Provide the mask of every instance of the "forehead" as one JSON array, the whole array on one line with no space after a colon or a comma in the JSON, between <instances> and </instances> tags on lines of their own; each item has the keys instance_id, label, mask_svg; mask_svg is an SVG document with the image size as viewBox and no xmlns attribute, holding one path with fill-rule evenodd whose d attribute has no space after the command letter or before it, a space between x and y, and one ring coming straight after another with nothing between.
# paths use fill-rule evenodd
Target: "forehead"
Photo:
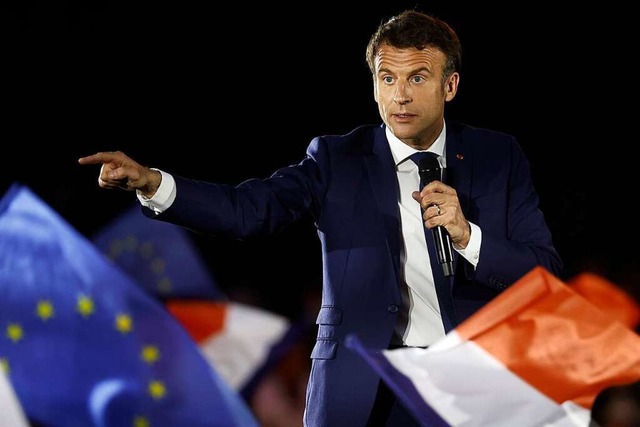
<instances>
[{"instance_id":1,"label":"forehead","mask_svg":"<svg viewBox=\"0 0 640 427\"><path fill-rule=\"evenodd\" d=\"M376 71L380 71L381 69L388 70L407 68L413 69L422 68L426 68L434 72L441 70L445 63L446 58L443 52L436 48L428 46L421 50L414 48L397 48L386 44L381 46L376 55L375 60Z\"/></svg>"}]
</instances>

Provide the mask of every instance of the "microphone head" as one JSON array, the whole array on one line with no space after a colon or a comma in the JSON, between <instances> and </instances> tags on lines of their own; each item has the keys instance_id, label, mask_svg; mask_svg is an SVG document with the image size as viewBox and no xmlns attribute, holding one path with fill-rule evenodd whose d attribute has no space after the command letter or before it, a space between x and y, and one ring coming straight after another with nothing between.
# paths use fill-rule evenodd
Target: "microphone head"
<instances>
[{"instance_id":1,"label":"microphone head","mask_svg":"<svg viewBox=\"0 0 640 427\"><path fill-rule=\"evenodd\" d=\"M442 181L442 170L438 161L437 157L434 155L421 158L418 163L418 170L420 177L421 181L425 183L425 184L435 180L439 180Z\"/></svg>"}]
</instances>

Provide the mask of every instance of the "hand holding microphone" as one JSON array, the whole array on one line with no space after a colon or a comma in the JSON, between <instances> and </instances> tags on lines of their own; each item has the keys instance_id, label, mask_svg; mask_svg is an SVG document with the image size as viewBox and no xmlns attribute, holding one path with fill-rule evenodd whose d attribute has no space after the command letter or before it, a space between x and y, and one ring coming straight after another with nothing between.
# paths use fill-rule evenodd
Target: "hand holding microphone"
<instances>
[{"instance_id":1,"label":"hand holding microphone","mask_svg":"<svg viewBox=\"0 0 640 427\"><path fill-rule=\"evenodd\" d=\"M437 252L438 259L443 268L444 275L449 276L453 274L453 253L452 244L461 249L466 247L470 238L470 226L462 212L456 190L442 182L442 170L436 156L429 156L420 159L417 163L420 177L420 192L414 192L412 197L420 203L423 210L423 217L425 226L432 230ZM429 187L423 193L424 187Z\"/></svg>"}]
</instances>

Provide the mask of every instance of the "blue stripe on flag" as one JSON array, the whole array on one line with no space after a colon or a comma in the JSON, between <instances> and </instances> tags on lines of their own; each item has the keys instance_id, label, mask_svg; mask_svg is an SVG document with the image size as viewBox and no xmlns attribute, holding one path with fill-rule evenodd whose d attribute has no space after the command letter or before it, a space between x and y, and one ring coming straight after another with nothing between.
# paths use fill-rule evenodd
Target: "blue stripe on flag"
<instances>
[{"instance_id":1,"label":"blue stripe on flag","mask_svg":"<svg viewBox=\"0 0 640 427\"><path fill-rule=\"evenodd\" d=\"M409 378L402 374L391 365L380 349L369 349L364 346L356 335L350 333L345 340L346 347L354 351L362 357L369 365L381 378L420 424L425 427L451 427L431 406L427 404L418 392Z\"/></svg>"}]
</instances>

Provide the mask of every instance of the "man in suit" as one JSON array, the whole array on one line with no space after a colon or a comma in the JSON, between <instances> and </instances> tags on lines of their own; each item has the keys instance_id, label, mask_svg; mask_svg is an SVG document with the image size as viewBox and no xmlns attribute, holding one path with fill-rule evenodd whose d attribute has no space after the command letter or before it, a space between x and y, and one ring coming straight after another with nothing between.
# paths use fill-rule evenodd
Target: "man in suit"
<instances>
[{"instance_id":1,"label":"man in suit","mask_svg":"<svg viewBox=\"0 0 640 427\"><path fill-rule=\"evenodd\" d=\"M402 346L427 347L538 264L559 275L563 266L541 211L526 157L513 136L444 119L445 104L454 98L458 89L461 49L458 36L446 22L410 9L381 24L371 38L366 53L373 80L374 97L384 124L359 126L346 135L314 137L304 157L298 164L279 169L268 179L250 179L236 186L196 181L145 167L121 152L102 152L79 159L80 164L101 164L99 186L136 191L146 216L217 236L235 239L274 233L311 214L321 243L324 267L322 304L317 317L317 340L311 355L312 361L304 420L306 427L412 426L416 423L362 359L343 344L346 336L354 333L367 347L384 349ZM435 152L438 168L447 171L418 191L420 173L411 155L418 152ZM453 257L449 271L440 265L436 249L441 244L448 245ZM433 230L445 231L443 241L434 240Z\"/></svg>"}]
</instances>

